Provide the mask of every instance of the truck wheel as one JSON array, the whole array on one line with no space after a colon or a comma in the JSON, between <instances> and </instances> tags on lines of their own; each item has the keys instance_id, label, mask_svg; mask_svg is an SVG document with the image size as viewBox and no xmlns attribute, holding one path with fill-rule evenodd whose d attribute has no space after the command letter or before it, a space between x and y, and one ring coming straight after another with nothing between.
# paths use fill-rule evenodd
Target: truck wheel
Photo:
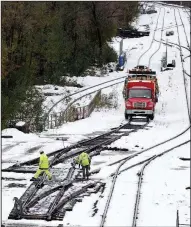
<instances>
[{"instance_id":1,"label":"truck wheel","mask_svg":"<svg viewBox=\"0 0 191 227\"><path fill-rule=\"evenodd\" d=\"M129 115L125 113L125 119L128 120L129 116Z\"/></svg>"},{"instance_id":2,"label":"truck wheel","mask_svg":"<svg viewBox=\"0 0 191 227\"><path fill-rule=\"evenodd\" d=\"M150 117L151 121L152 120L154 119L154 115L153 113Z\"/></svg>"}]
</instances>

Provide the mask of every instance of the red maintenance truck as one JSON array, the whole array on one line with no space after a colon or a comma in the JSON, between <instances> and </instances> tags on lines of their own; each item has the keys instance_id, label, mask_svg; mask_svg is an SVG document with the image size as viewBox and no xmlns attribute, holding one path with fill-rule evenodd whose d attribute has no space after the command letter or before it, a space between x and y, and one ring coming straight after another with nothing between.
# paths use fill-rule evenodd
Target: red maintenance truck
<instances>
[{"instance_id":1,"label":"red maintenance truck","mask_svg":"<svg viewBox=\"0 0 191 227\"><path fill-rule=\"evenodd\" d=\"M152 120L154 119L154 115L156 100L156 91L155 82L152 80L131 80L126 83L126 86L124 90L125 102L125 118L131 120L133 116L145 116L147 119L148 122L150 118Z\"/></svg>"}]
</instances>

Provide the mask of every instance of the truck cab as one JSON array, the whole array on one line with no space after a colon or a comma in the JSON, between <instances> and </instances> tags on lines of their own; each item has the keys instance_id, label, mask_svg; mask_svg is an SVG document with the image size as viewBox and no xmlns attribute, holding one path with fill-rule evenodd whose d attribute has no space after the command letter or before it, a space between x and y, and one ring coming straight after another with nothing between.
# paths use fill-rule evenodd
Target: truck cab
<instances>
[{"instance_id":1,"label":"truck cab","mask_svg":"<svg viewBox=\"0 0 191 227\"><path fill-rule=\"evenodd\" d=\"M133 116L145 116L147 119L148 122L150 118L152 121L154 118L154 113L156 101L155 92L155 83L152 81L140 81L134 80L136 81L129 81L127 84L125 91L125 118L131 120Z\"/></svg>"},{"instance_id":2,"label":"truck cab","mask_svg":"<svg viewBox=\"0 0 191 227\"><path fill-rule=\"evenodd\" d=\"M156 102L158 102L159 94L159 90L158 81L156 76L156 72L154 71L153 71L147 67L143 66L138 66L133 69L128 71L129 74L127 78L125 79L123 91L123 96L125 99L125 92L127 85L128 82L134 80L143 81L141 80L153 81L155 84L155 96ZM138 70L138 71L135 70L139 69Z\"/></svg>"}]
</instances>

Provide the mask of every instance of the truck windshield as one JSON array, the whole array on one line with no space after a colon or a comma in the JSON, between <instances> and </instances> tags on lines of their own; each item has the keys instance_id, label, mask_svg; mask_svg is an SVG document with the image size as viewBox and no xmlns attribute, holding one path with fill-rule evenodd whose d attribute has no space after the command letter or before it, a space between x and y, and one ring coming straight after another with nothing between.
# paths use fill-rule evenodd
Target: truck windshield
<instances>
[{"instance_id":1,"label":"truck windshield","mask_svg":"<svg viewBox=\"0 0 191 227\"><path fill-rule=\"evenodd\" d=\"M131 98L140 98L138 97L142 98L140 97L147 98L151 98L151 90L143 89L144 90L135 89L131 89L130 88L128 97Z\"/></svg>"}]
</instances>

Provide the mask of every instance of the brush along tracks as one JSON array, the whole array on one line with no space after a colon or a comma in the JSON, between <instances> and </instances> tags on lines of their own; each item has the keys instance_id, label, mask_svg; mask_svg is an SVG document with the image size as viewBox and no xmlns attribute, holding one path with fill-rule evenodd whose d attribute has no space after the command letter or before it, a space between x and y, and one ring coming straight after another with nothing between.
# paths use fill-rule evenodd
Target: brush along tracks
<instances>
[{"instance_id":1,"label":"brush along tracks","mask_svg":"<svg viewBox=\"0 0 191 227\"><path fill-rule=\"evenodd\" d=\"M122 76L124 77L121 77L106 81L99 84L97 84L73 93L62 98L58 101L48 110L43 119L43 124L44 126L49 123L47 123L48 117L51 112L54 108L56 106L61 102L68 99L69 98L78 94L80 94L81 98L86 96L87 95L94 93L105 88L107 88L116 85L120 83L123 83L126 76ZM76 100L79 100L80 98L78 95ZM92 92L85 92L89 90ZM48 127L49 129L49 126Z\"/></svg>"},{"instance_id":2,"label":"brush along tracks","mask_svg":"<svg viewBox=\"0 0 191 227\"><path fill-rule=\"evenodd\" d=\"M56 182L53 177L53 181L47 182L44 174L39 181L33 182L27 189L20 199L16 198L14 207L9 215L9 219L18 219L22 218L29 219L35 219L58 220L62 219L64 214L66 210L63 206L70 201L71 201L77 196L86 192L89 188L93 187L96 188L99 184L99 188L104 185L100 182L94 181L89 183L87 182L83 185L75 180L79 173L75 168L71 167L70 168L66 168L65 172L62 172L62 169L58 169L57 177ZM128 122L109 132L89 140L80 143L77 147L73 146L72 148L66 150L64 149L60 151L53 156L51 160L51 167L60 163L70 160L71 165L71 158L77 155L83 151L85 151L91 155L96 155L100 153L104 149L103 145L105 146L124 136L126 136L133 132L135 132L139 129L145 128L149 124L144 122L144 124L134 125ZM18 172L28 172L23 167L29 168L25 164L34 164L38 160L33 160L23 164L22 168L13 167L5 171ZM66 176L65 175L66 170L69 169L69 170ZM68 190L68 195L64 196ZM54 178L54 171L53 176Z\"/></svg>"}]
</instances>

